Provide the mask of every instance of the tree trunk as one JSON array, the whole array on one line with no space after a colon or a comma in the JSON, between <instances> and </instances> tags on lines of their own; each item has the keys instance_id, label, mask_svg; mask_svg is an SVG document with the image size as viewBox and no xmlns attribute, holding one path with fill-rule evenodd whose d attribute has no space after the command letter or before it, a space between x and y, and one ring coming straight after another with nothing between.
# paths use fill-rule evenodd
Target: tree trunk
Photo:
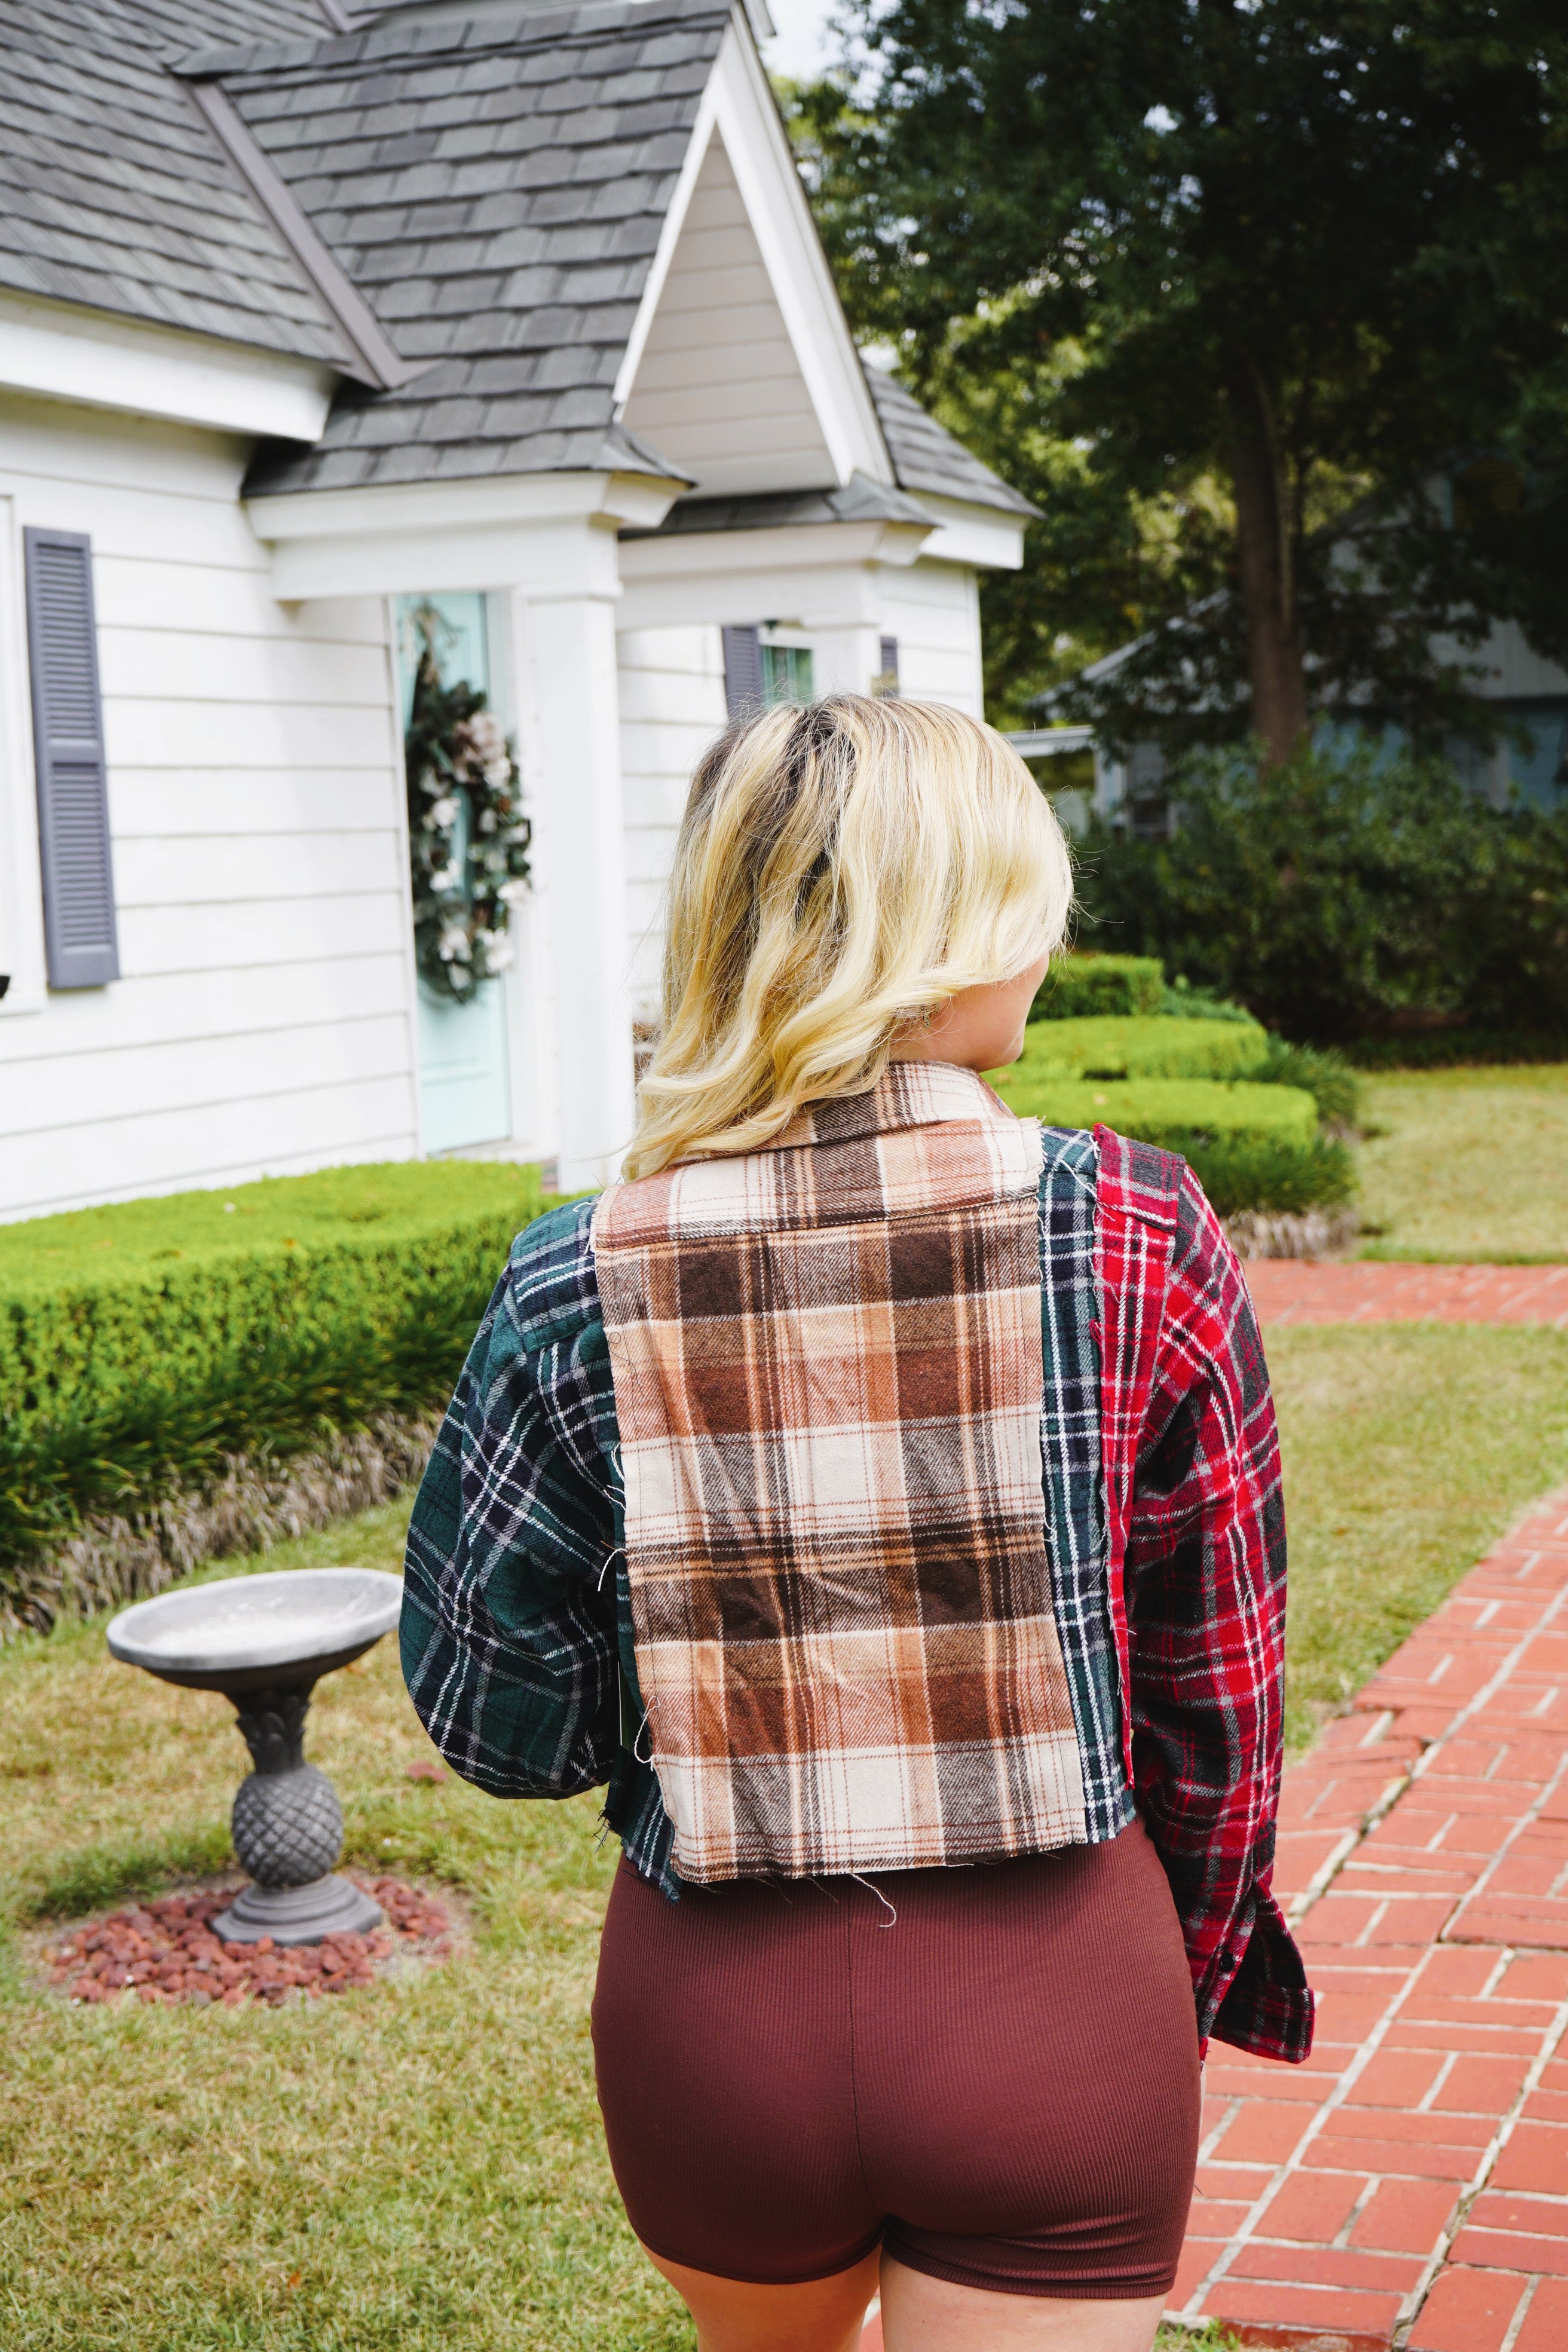
<instances>
[{"instance_id":1,"label":"tree trunk","mask_svg":"<svg viewBox=\"0 0 1568 2352\"><path fill-rule=\"evenodd\" d=\"M1291 525L1271 396L1251 358L1238 352L1232 362L1227 388L1231 419L1239 573L1246 622L1254 730L1264 745L1266 766L1275 768L1289 759L1306 732L1308 719L1303 657L1297 607Z\"/></svg>"}]
</instances>

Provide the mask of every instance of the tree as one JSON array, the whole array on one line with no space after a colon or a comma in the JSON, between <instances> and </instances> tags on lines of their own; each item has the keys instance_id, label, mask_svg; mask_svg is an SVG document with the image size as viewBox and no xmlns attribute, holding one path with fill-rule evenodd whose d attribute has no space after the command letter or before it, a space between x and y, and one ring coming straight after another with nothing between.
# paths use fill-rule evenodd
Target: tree
<instances>
[{"instance_id":1,"label":"tree","mask_svg":"<svg viewBox=\"0 0 1568 2352\"><path fill-rule=\"evenodd\" d=\"M1469 660L1493 617L1520 617L1540 651L1568 656L1568 20L1558 0L848 0L859 45L859 72L795 96L795 117L826 238L858 329L893 341L905 376L1019 479L991 425L1032 411L1037 457L1076 478L1065 539L1098 508L1111 525L1088 573L1102 592L1121 572L1146 640L1110 682L1079 693L1079 709L1123 739L1135 728L1180 742L1257 734L1273 763L1287 760L1316 709L1355 710L1427 740L1489 730Z\"/></svg>"}]
</instances>

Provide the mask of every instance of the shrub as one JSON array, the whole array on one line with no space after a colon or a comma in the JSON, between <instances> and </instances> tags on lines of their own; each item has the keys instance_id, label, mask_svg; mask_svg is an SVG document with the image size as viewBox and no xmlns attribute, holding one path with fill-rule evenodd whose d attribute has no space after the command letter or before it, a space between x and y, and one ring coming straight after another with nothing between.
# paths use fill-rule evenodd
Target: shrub
<instances>
[{"instance_id":1,"label":"shrub","mask_svg":"<svg viewBox=\"0 0 1568 2352\"><path fill-rule=\"evenodd\" d=\"M1267 776L1239 751L1194 757L1173 774L1170 792L1179 817L1173 838L1148 841L1095 821L1083 845L1084 906L1106 938L1242 1003L1268 1025L1300 1042L1331 1042L1433 1021L1568 1032L1568 801L1550 814L1528 806L1499 811L1465 790L1444 761L1364 748L1347 753L1308 751Z\"/></svg>"},{"instance_id":2,"label":"shrub","mask_svg":"<svg viewBox=\"0 0 1568 2352\"><path fill-rule=\"evenodd\" d=\"M1189 1160L1216 1213L1226 1218L1251 1209L1300 1214L1314 1208L1334 1207L1351 1200L1355 1189L1355 1172L1349 1149L1340 1140L1314 1137L1306 1144L1245 1134L1226 1137L1168 1138L1164 1148L1178 1150Z\"/></svg>"},{"instance_id":3,"label":"shrub","mask_svg":"<svg viewBox=\"0 0 1568 2352\"><path fill-rule=\"evenodd\" d=\"M1071 1076L1232 1078L1253 1076L1268 1060L1270 1044L1265 1032L1253 1022L1170 1020L1161 1017L1103 1016L1046 1021L1028 1027L1023 1055L1014 1071L1030 1074L1050 1072Z\"/></svg>"},{"instance_id":4,"label":"shrub","mask_svg":"<svg viewBox=\"0 0 1568 2352\"><path fill-rule=\"evenodd\" d=\"M1306 1142L1317 1134L1317 1108L1310 1096L1296 1088L1200 1079L1080 1079L1020 1066L994 1082L1012 1109L1056 1127L1088 1128L1099 1121L1124 1134L1163 1145L1169 1134L1216 1136L1240 1133Z\"/></svg>"},{"instance_id":5,"label":"shrub","mask_svg":"<svg viewBox=\"0 0 1568 2352\"><path fill-rule=\"evenodd\" d=\"M1030 1010L1030 1022L1101 1015L1147 1015L1160 1013L1164 988L1163 971L1156 959L1140 956L1082 953L1065 956L1049 966Z\"/></svg>"},{"instance_id":6,"label":"shrub","mask_svg":"<svg viewBox=\"0 0 1568 2352\"><path fill-rule=\"evenodd\" d=\"M1439 1030L1352 1040L1343 1047L1346 1061L1361 1070L1424 1069L1472 1066L1542 1065L1568 1062L1568 1030L1555 1034L1457 1026Z\"/></svg>"},{"instance_id":7,"label":"shrub","mask_svg":"<svg viewBox=\"0 0 1568 2352\"><path fill-rule=\"evenodd\" d=\"M1346 1202L1354 1191L1354 1165L1344 1143L1317 1135L1317 1105L1310 1092L1280 1084L1143 1079L1096 1083L1022 1063L991 1079L1014 1109L1058 1127L1083 1128L1100 1122L1117 1131L1179 1153L1191 1163L1217 1213L1226 1216L1249 1209L1295 1213Z\"/></svg>"},{"instance_id":8,"label":"shrub","mask_svg":"<svg viewBox=\"0 0 1568 2352\"><path fill-rule=\"evenodd\" d=\"M201 1491L234 1454L285 1457L385 1413L426 1412L447 1396L516 1230L540 1211L538 1173L507 1163L437 1163L357 1168L70 1213L0 1230L0 1603L33 1559L95 1514L135 1515L180 1492Z\"/></svg>"},{"instance_id":9,"label":"shrub","mask_svg":"<svg viewBox=\"0 0 1568 2352\"><path fill-rule=\"evenodd\" d=\"M1249 1074L1257 1082L1295 1087L1313 1095L1320 1119L1327 1125L1352 1129L1360 1124L1362 1087L1354 1069L1342 1055L1332 1050L1320 1050L1292 1045L1278 1036L1269 1036L1265 1059Z\"/></svg>"}]
</instances>

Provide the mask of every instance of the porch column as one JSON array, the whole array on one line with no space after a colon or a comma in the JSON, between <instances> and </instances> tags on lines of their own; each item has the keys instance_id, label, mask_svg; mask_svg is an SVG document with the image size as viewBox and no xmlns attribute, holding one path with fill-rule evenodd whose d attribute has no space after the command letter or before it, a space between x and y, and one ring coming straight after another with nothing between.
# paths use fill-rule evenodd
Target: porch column
<instances>
[{"instance_id":1,"label":"porch column","mask_svg":"<svg viewBox=\"0 0 1568 2352\"><path fill-rule=\"evenodd\" d=\"M552 998L543 1024L552 1044L559 1182L570 1192L600 1185L615 1174L630 1138L634 1114L632 1015L614 597L592 593L547 597L531 586L510 591L512 648L521 769L534 823L533 859L547 929Z\"/></svg>"}]
</instances>

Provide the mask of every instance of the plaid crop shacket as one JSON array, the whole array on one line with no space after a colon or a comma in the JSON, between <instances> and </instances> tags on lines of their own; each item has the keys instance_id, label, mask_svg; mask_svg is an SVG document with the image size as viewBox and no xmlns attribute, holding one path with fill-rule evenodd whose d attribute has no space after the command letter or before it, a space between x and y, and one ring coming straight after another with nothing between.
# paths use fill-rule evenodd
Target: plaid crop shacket
<instances>
[{"instance_id":1,"label":"plaid crop shacket","mask_svg":"<svg viewBox=\"0 0 1568 2352\"><path fill-rule=\"evenodd\" d=\"M1140 1811L1170 1876L1193 1970L1200 2032L1294 2061L1310 2048L1312 1996L1268 1885L1279 1782L1285 1555L1277 1444L1259 1338L1235 1256L1185 1163L1100 1129L1092 1137L1016 1121L969 1073L902 1064L869 1096L815 1108L768 1153L693 1166L552 1213L518 1238L444 1423L411 1523L402 1642L414 1703L449 1763L496 1795L564 1795L609 1781L605 1811L637 1869L676 1897L683 1881L982 1859L1112 1837Z\"/></svg>"}]
</instances>

